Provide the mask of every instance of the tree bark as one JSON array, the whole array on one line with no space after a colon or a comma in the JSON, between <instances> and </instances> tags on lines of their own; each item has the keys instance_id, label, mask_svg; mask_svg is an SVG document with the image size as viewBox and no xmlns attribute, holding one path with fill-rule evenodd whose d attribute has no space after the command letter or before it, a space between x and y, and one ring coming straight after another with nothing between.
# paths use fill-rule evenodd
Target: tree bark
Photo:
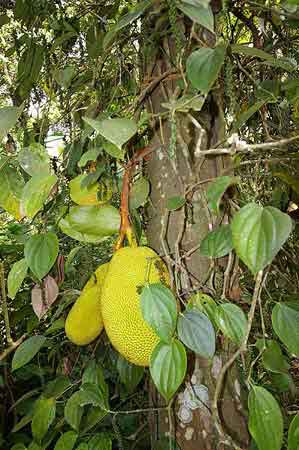
<instances>
[{"instance_id":1,"label":"tree bark","mask_svg":"<svg viewBox=\"0 0 299 450\"><path fill-rule=\"evenodd\" d=\"M153 124L153 133L150 145L154 150L145 170L151 184L151 205L147 211L147 234L149 245L157 251L165 260L172 275L172 286L183 303L187 301L191 294L200 290L215 296L221 295L221 286L226 260L211 265L210 259L201 256L198 247L205 235L219 222L219 218L212 217L208 207L205 194L210 180L224 174L230 174L230 159L221 157L202 157L199 151L212 148L225 137L225 126L223 112L221 89L217 88L206 99L203 109L199 112L176 113L172 118L164 104L174 101L178 92L178 81L183 82L180 69L173 73L176 48L173 36L167 34L160 42L160 48L153 49L148 62L145 61L145 78L153 89L148 89L146 100L148 111L161 118ZM191 355L188 366L188 375L175 401L171 419L165 413L153 418L152 425L153 441L159 440L166 434L171 433L182 450L223 450L229 448L248 448L248 439L246 414L241 397L243 391L236 366L227 374L218 404L219 415L224 433L220 433L211 411L216 382L221 368L234 350L224 341L218 341L217 352L212 362ZM171 212L166 208L167 200L175 196L186 197L186 203L184 207ZM151 397L154 405L164 404L153 387ZM213 36L207 36L207 44L212 45ZM159 32L154 24L151 34ZM228 220L222 216L220 220ZM160 80L156 85L154 80Z\"/></svg>"}]
</instances>

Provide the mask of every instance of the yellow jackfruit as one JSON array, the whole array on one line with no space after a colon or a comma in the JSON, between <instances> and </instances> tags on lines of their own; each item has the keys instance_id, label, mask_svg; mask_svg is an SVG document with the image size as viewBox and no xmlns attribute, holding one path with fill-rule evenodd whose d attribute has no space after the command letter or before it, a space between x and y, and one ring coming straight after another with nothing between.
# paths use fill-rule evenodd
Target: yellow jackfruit
<instances>
[{"instance_id":1,"label":"yellow jackfruit","mask_svg":"<svg viewBox=\"0 0 299 450\"><path fill-rule=\"evenodd\" d=\"M109 268L103 285L101 301L102 313L105 329L110 340L115 349L125 358L132 363L142 366L148 366L151 354L159 339L153 330L143 319L140 304L140 296L141 290L146 282L153 283L160 283L169 284L169 275L163 262L153 250L147 247L125 247L115 252L109 264Z\"/></svg>"},{"instance_id":2,"label":"yellow jackfruit","mask_svg":"<svg viewBox=\"0 0 299 450\"><path fill-rule=\"evenodd\" d=\"M103 323L101 311L101 295L103 283L108 269L108 263L100 266L91 277L86 284L76 302L71 309L67 317L65 324L65 333L70 340L77 345L86 345L93 341L103 331Z\"/></svg>"},{"instance_id":3,"label":"yellow jackfruit","mask_svg":"<svg viewBox=\"0 0 299 450\"><path fill-rule=\"evenodd\" d=\"M87 175L86 174L82 174L71 180L69 184L70 190L70 195L72 200L79 205L85 206L86 205L100 205L106 203L111 199L113 192L111 181L109 180L94 184L89 188L86 187L82 188L81 184L83 180Z\"/></svg>"}]
</instances>

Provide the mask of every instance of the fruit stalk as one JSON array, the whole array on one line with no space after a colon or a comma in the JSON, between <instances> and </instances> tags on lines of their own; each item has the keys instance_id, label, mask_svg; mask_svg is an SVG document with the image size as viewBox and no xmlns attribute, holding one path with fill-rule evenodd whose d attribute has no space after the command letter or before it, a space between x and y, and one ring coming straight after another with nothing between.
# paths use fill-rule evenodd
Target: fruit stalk
<instances>
[{"instance_id":1,"label":"fruit stalk","mask_svg":"<svg viewBox=\"0 0 299 450\"><path fill-rule=\"evenodd\" d=\"M146 147L136 153L129 162L125 165L124 170L125 168L123 179L121 198L120 212L121 218L121 222L118 239L115 245L115 251L119 250L123 245L124 240L127 237L130 247L135 245L134 239L134 235L131 224L130 220L129 203L129 198L131 183L132 174L135 167L142 159L147 157L153 150Z\"/></svg>"}]
</instances>

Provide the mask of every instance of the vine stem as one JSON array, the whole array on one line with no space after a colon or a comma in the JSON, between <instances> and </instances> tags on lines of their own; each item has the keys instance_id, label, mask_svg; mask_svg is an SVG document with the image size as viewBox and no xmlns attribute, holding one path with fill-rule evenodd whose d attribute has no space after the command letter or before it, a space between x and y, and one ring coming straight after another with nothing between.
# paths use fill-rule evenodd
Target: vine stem
<instances>
[{"instance_id":1,"label":"vine stem","mask_svg":"<svg viewBox=\"0 0 299 450\"><path fill-rule=\"evenodd\" d=\"M232 356L223 366L219 374L216 385L212 406L212 412L215 423L218 425L218 430L222 435L226 434L222 428L221 421L219 415L218 406L219 398L221 394L223 388L225 377L227 372L235 361L241 354L247 350L247 346L252 326L256 308L259 299L263 278L263 271L260 271L257 273L254 290L251 306L248 316L248 323L246 333L243 341L241 345L238 349ZM238 446L235 448L239 448Z\"/></svg>"},{"instance_id":2,"label":"vine stem","mask_svg":"<svg viewBox=\"0 0 299 450\"><path fill-rule=\"evenodd\" d=\"M7 304L7 298L5 284L5 280L4 263L0 261L0 281L1 289L2 307L5 325L6 335L7 342L10 347L14 344L13 340L11 336L11 331L10 326L8 309Z\"/></svg>"}]
</instances>

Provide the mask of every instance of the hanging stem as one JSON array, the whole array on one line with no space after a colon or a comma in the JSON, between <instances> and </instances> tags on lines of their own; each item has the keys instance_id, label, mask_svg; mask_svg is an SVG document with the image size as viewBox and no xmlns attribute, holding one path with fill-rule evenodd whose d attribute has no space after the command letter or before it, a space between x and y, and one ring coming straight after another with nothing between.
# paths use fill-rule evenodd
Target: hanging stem
<instances>
[{"instance_id":1,"label":"hanging stem","mask_svg":"<svg viewBox=\"0 0 299 450\"><path fill-rule=\"evenodd\" d=\"M14 342L11 336L11 332L9 318L7 303L6 289L5 286L5 279L4 264L2 261L0 264L0 281L1 289L2 307L5 325L6 334L7 342L9 346L12 346Z\"/></svg>"},{"instance_id":2,"label":"hanging stem","mask_svg":"<svg viewBox=\"0 0 299 450\"><path fill-rule=\"evenodd\" d=\"M130 161L125 165L125 169L123 179L121 198L120 212L121 216L121 222L118 239L115 245L115 251L119 250L123 245L126 236L128 240L131 247L135 245L135 240L130 220L129 203L129 197L133 170L138 162L147 157L153 150L146 147L136 153Z\"/></svg>"}]
</instances>

